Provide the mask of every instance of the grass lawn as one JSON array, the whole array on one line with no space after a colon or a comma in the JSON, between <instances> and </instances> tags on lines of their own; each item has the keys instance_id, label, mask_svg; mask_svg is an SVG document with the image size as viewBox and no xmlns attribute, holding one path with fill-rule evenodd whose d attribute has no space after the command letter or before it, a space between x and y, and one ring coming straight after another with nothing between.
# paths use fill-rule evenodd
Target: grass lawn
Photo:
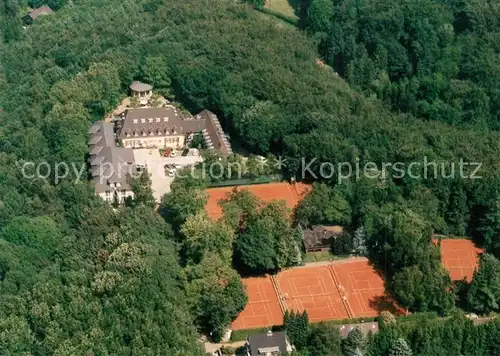
<instances>
[{"instance_id":1,"label":"grass lawn","mask_svg":"<svg viewBox=\"0 0 500 356\"><path fill-rule=\"evenodd\" d=\"M336 256L327 251L323 251L325 252L313 252L307 253L304 259L304 263L320 262L327 261L342 259L345 257Z\"/></svg>"},{"instance_id":2,"label":"grass lawn","mask_svg":"<svg viewBox=\"0 0 500 356\"><path fill-rule=\"evenodd\" d=\"M295 12L295 4L298 0L266 0L266 7L271 10L292 18L298 18Z\"/></svg>"}]
</instances>

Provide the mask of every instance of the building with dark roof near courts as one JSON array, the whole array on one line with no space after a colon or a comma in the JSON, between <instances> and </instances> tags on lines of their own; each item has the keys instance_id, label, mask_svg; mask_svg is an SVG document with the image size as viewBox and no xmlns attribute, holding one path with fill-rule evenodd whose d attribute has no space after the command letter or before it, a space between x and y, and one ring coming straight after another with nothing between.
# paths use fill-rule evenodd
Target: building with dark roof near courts
<instances>
[{"instance_id":1,"label":"building with dark roof near courts","mask_svg":"<svg viewBox=\"0 0 500 356\"><path fill-rule=\"evenodd\" d=\"M328 251L334 239L343 234L343 227L339 226L335 226L315 225L310 228L306 229L302 229L302 236L304 245L306 252Z\"/></svg>"},{"instance_id":2,"label":"building with dark roof near courts","mask_svg":"<svg viewBox=\"0 0 500 356\"><path fill-rule=\"evenodd\" d=\"M264 355L269 356L280 355L284 355L293 351L293 347L289 342L284 332L276 332L268 331L267 333L253 334L249 336L248 335L246 347L248 356L260 356Z\"/></svg>"},{"instance_id":3,"label":"building with dark roof near courts","mask_svg":"<svg viewBox=\"0 0 500 356\"><path fill-rule=\"evenodd\" d=\"M123 144L124 148L172 148L179 149L186 146L188 136L199 133L203 134L207 148L216 150L222 155L228 156L232 153L231 146L226 138L216 115L207 110L204 110L194 117L189 114L185 114L172 105L167 105L163 107L151 108L143 108L129 109L124 112L118 133L118 138Z\"/></svg>"},{"instance_id":4,"label":"building with dark roof near courts","mask_svg":"<svg viewBox=\"0 0 500 356\"><path fill-rule=\"evenodd\" d=\"M89 141L90 151L89 161L92 177L91 182L95 185L96 194L106 201L111 203L115 201L119 203L123 203L127 197L132 197L133 193L128 182L128 176L136 171L132 149L119 147L116 145L116 141L113 124L100 121L93 124L89 130L90 137Z\"/></svg>"},{"instance_id":5,"label":"building with dark roof near courts","mask_svg":"<svg viewBox=\"0 0 500 356\"><path fill-rule=\"evenodd\" d=\"M31 11L28 14L24 16L24 21L26 24L30 24L40 16L49 15L53 14L54 12L50 7L46 5L43 5L38 8Z\"/></svg>"}]
</instances>

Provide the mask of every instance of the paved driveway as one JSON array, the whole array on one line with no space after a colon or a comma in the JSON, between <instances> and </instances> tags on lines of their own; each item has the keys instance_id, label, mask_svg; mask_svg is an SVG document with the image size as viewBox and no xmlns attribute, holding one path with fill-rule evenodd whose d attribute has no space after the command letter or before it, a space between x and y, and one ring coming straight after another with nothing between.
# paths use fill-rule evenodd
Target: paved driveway
<instances>
[{"instance_id":1,"label":"paved driveway","mask_svg":"<svg viewBox=\"0 0 500 356\"><path fill-rule=\"evenodd\" d=\"M180 156L181 151L178 151L179 156L173 158L160 156L158 149L134 149L134 157L136 165L144 165L148 170L151 176L153 195L156 201L159 203L164 194L170 193L170 186L174 179L174 177L169 177L165 175L165 164L173 164L180 165L182 167L195 164L203 161L202 157L198 155L196 156L191 155L185 156Z\"/></svg>"}]
</instances>

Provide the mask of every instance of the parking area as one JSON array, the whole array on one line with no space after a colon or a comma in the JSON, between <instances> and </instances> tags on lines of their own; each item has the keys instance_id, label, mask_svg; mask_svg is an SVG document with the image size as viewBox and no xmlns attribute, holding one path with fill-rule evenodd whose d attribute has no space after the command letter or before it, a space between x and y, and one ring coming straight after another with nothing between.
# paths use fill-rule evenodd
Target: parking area
<instances>
[{"instance_id":1,"label":"parking area","mask_svg":"<svg viewBox=\"0 0 500 356\"><path fill-rule=\"evenodd\" d=\"M177 157L162 157L158 149L134 149L134 158L136 166L142 166L146 167L151 175L152 187L154 198L159 203L163 195L170 192L170 187L175 177L174 175L170 176L165 173L165 165L172 165L181 170L183 167L196 164L196 163L204 161L198 152L195 156L191 152L186 156L181 156L181 152L179 151Z\"/></svg>"}]
</instances>

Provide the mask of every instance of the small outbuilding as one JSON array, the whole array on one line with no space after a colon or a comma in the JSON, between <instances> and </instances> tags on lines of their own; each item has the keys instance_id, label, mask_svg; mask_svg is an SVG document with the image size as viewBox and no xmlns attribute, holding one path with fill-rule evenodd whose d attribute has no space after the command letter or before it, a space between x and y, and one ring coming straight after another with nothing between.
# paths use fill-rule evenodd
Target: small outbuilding
<instances>
[{"instance_id":1,"label":"small outbuilding","mask_svg":"<svg viewBox=\"0 0 500 356\"><path fill-rule=\"evenodd\" d=\"M139 81L134 81L129 87L131 91L131 96L134 97L138 98L141 102L144 101L146 102L151 98L153 86L149 84L143 83Z\"/></svg>"},{"instance_id":2,"label":"small outbuilding","mask_svg":"<svg viewBox=\"0 0 500 356\"><path fill-rule=\"evenodd\" d=\"M253 334L248 337L246 347L248 356L260 356L264 355L268 356L281 355L285 355L293 351L293 347L289 342L284 332L276 332L268 331L267 333Z\"/></svg>"},{"instance_id":3,"label":"small outbuilding","mask_svg":"<svg viewBox=\"0 0 500 356\"><path fill-rule=\"evenodd\" d=\"M308 229L302 229L302 235L303 241L306 252L328 251L334 239L343 234L343 226L335 226L315 225Z\"/></svg>"}]
</instances>

